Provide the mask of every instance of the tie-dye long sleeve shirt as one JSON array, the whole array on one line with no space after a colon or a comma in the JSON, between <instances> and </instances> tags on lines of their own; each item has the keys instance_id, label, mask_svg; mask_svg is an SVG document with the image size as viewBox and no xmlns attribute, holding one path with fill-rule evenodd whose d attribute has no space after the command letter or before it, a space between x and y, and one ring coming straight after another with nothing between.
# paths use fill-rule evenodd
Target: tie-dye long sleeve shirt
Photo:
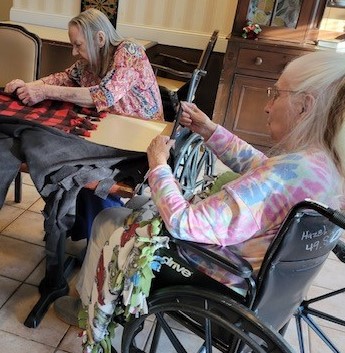
<instances>
[{"instance_id":1,"label":"tie-dye long sleeve shirt","mask_svg":"<svg viewBox=\"0 0 345 353\"><path fill-rule=\"evenodd\" d=\"M327 204L332 207L337 208L341 207L343 181L333 162L323 151L315 149L268 158L268 157L222 127L219 125L207 144L222 162L241 176L235 180L224 185L221 191L195 204L187 202L182 196L178 183L174 178L169 166L165 165L159 166L149 173L149 182L153 199L169 232L177 238L203 243L213 243L223 245L233 245L237 252L251 263L255 272L259 269L268 246L291 207L306 198L310 198Z\"/></svg>"},{"instance_id":2,"label":"tie-dye long sleeve shirt","mask_svg":"<svg viewBox=\"0 0 345 353\"><path fill-rule=\"evenodd\" d=\"M42 79L46 84L63 86L82 87L88 87L97 111L106 111L114 114L138 117L145 119L163 120L163 109L158 84L150 63L143 47L133 42L125 40L120 43L116 49L111 67L105 76L101 78L92 73L88 68L87 63L83 60L79 60L63 72L52 74Z\"/></svg>"}]
</instances>

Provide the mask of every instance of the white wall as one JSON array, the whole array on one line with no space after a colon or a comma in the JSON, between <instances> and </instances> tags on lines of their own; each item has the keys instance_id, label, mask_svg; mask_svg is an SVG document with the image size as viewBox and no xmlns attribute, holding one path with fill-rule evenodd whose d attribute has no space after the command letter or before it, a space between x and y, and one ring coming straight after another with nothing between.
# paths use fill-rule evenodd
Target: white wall
<instances>
[{"instance_id":1,"label":"white wall","mask_svg":"<svg viewBox=\"0 0 345 353\"><path fill-rule=\"evenodd\" d=\"M215 51L225 52L227 42L226 38L231 31L237 5L237 0L119 0L117 28L120 34L128 37L132 36L144 39L148 38L156 41L162 44L173 45L190 48L203 49L207 40L214 29L219 29L220 32Z\"/></svg>"},{"instance_id":2,"label":"white wall","mask_svg":"<svg viewBox=\"0 0 345 353\"><path fill-rule=\"evenodd\" d=\"M13 0L13 5L10 11L10 20L12 21L53 27L67 29L68 21L73 17L80 13L81 4L81 0Z\"/></svg>"},{"instance_id":3,"label":"white wall","mask_svg":"<svg viewBox=\"0 0 345 353\"><path fill-rule=\"evenodd\" d=\"M117 28L120 34L126 37L133 37L141 39L149 39L164 44L199 49L203 49L210 35L214 29L219 29L220 33L215 50L221 52L225 52L227 36L231 31L238 0L119 0ZM10 19L14 21L61 28L67 28L68 20L80 12L80 0L13 0L13 5L10 12Z\"/></svg>"}]
</instances>

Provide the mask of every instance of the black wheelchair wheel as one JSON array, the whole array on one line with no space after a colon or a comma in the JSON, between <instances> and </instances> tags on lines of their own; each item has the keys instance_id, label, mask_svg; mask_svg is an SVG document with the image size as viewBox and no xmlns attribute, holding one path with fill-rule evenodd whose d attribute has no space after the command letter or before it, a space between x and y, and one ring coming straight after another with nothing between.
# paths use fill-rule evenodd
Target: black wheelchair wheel
<instances>
[{"instance_id":1,"label":"black wheelchair wheel","mask_svg":"<svg viewBox=\"0 0 345 353\"><path fill-rule=\"evenodd\" d=\"M174 159L173 172L175 177L179 182L181 186L183 195L187 199L195 193L195 192L203 190L207 185L210 179L213 175L214 165L214 158L213 154L204 144L204 140L200 135L193 133L187 139L180 143L181 145L178 149L177 155Z\"/></svg>"},{"instance_id":2,"label":"black wheelchair wheel","mask_svg":"<svg viewBox=\"0 0 345 353\"><path fill-rule=\"evenodd\" d=\"M280 335L272 331L260 322L250 310L237 302L212 292L198 288L177 286L158 290L149 300L149 313L131 321L125 325L122 337L122 353L162 353L176 352L181 353L211 353L225 352L288 353L292 352L288 345Z\"/></svg>"}]
</instances>

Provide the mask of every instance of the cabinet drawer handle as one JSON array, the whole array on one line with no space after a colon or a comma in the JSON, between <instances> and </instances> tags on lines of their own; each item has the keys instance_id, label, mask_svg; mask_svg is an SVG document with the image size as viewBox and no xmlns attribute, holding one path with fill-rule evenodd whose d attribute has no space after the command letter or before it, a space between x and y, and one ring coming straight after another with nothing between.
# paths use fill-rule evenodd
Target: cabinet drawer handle
<instances>
[{"instance_id":1,"label":"cabinet drawer handle","mask_svg":"<svg viewBox=\"0 0 345 353\"><path fill-rule=\"evenodd\" d=\"M256 57L255 60L255 65L259 66L260 65L262 64L263 60L261 57Z\"/></svg>"}]
</instances>

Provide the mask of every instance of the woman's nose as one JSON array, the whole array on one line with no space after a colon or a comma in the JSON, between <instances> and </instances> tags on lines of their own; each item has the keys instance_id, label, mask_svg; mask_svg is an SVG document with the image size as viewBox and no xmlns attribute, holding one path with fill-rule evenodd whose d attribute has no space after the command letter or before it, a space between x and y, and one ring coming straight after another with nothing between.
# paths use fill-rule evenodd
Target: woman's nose
<instances>
[{"instance_id":1,"label":"woman's nose","mask_svg":"<svg viewBox=\"0 0 345 353\"><path fill-rule=\"evenodd\" d=\"M268 114L270 111L273 101L272 99L269 99L266 104L264 108L264 112Z\"/></svg>"}]
</instances>

